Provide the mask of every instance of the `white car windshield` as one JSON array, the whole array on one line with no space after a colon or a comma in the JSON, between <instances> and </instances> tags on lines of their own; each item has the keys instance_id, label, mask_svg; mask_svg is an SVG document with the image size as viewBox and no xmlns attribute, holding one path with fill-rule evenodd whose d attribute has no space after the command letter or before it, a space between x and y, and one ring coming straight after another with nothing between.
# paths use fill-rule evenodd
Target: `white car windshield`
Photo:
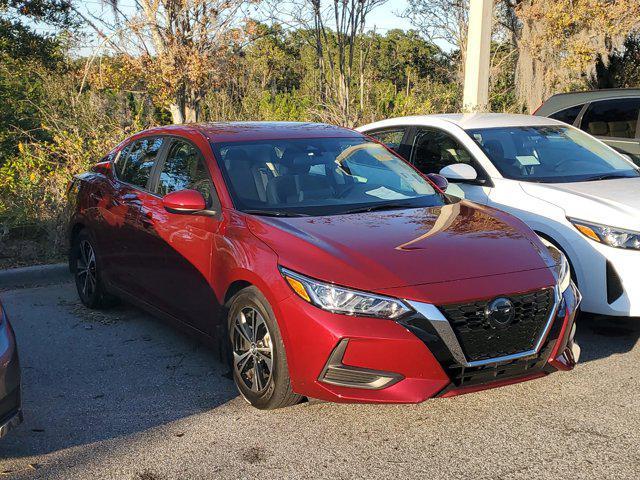
<instances>
[{"instance_id":1,"label":"white car windshield","mask_svg":"<svg viewBox=\"0 0 640 480\"><path fill-rule=\"evenodd\" d=\"M566 126L529 126L527 127L511 127L476 129L466 131L482 149L502 175L506 178L524 181L557 183L602 180L640 176L637 168L622 156L604 145L589 135L576 129Z\"/></svg>"},{"instance_id":2,"label":"white car windshield","mask_svg":"<svg viewBox=\"0 0 640 480\"><path fill-rule=\"evenodd\" d=\"M364 138L341 138L286 139L213 144L214 151L236 208L249 213L276 216L315 215L327 215L386 209L427 207L446 204L447 200L411 166L381 145L370 142Z\"/></svg>"}]
</instances>

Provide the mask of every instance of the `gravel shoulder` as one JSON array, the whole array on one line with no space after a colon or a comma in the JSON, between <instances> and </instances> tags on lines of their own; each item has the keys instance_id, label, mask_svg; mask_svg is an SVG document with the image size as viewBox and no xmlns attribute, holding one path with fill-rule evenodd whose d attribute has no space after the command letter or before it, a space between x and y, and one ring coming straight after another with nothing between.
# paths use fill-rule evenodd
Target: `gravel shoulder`
<instances>
[{"instance_id":1,"label":"gravel shoulder","mask_svg":"<svg viewBox=\"0 0 640 480\"><path fill-rule=\"evenodd\" d=\"M528 383L416 405L339 405L313 401L285 410L262 412L250 408L237 394L227 370L212 350L126 304L107 313L90 313L78 303L72 284L4 291L0 295L17 334L23 369L25 423L0 442L0 478L87 479L142 479L147 480L233 478L418 478L503 479L600 478L637 479L640 475L640 345L640 319L588 319L580 323L578 338L583 350L582 363L571 373L554 375Z\"/></svg>"}]
</instances>

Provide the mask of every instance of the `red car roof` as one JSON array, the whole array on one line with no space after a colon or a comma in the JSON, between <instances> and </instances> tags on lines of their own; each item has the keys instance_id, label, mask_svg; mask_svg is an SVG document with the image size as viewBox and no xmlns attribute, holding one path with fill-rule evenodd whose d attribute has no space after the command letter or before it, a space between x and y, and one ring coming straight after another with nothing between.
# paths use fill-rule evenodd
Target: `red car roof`
<instances>
[{"instance_id":1,"label":"red car roof","mask_svg":"<svg viewBox=\"0 0 640 480\"><path fill-rule=\"evenodd\" d=\"M227 122L223 123L204 123L161 127L157 130L178 132L199 131L212 142L220 143L265 140L306 138L353 137L362 137L362 134L346 128L317 123L285 122Z\"/></svg>"}]
</instances>

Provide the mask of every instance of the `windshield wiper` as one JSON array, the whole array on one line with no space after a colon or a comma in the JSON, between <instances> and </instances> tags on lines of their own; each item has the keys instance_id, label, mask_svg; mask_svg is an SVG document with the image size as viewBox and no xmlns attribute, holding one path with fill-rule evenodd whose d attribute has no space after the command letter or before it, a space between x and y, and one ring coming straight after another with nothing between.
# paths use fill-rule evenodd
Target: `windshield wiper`
<instances>
[{"instance_id":1,"label":"windshield wiper","mask_svg":"<svg viewBox=\"0 0 640 480\"><path fill-rule=\"evenodd\" d=\"M611 179L628 178L634 178L627 175L615 174L602 174L604 175L593 176L595 177L590 177L584 180L585 181L592 181L607 180Z\"/></svg>"},{"instance_id":2,"label":"windshield wiper","mask_svg":"<svg viewBox=\"0 0 640 480\"><path fill-rule=\"evenodd\" d=\"M363 206L341 212L344 214L362 213L375 211L388 210L400 209L405 208L420 208L408 202L404 201L405 202L390 202L388 203Z\"/></svg>"},{"instance_id":3,"label":"windshield wiper","mask_svg":"<svg viewBox=\"0 0 640 480\"><path fill-rule=\"evenodd\" d=\"M243 213L260 216L281 217L306 217L311 216L303 213L272 210L248 209L246 210L242 210Z\"/></svg>"}]
</instances>

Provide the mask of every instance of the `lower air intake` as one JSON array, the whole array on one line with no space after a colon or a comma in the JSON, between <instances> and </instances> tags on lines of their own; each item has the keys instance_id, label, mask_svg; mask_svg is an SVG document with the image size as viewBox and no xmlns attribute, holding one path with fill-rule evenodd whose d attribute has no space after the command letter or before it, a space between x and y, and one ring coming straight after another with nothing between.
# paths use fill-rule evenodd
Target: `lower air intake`
<instances>
[{"instance_id":1,"label":"lower air intake","mask_svg":"<svg viewBox=\"0 0 640 480\"><path fill-rule=\"evenodd\" d=\"M348 343L348 339L342 339L332 353L319 378L321 382L344 387L355 388L378 390L388 387L402 380L404 376L391 372L386 372L346 365L345 366L342 362Z\"/></svg>"}]
</instances>

